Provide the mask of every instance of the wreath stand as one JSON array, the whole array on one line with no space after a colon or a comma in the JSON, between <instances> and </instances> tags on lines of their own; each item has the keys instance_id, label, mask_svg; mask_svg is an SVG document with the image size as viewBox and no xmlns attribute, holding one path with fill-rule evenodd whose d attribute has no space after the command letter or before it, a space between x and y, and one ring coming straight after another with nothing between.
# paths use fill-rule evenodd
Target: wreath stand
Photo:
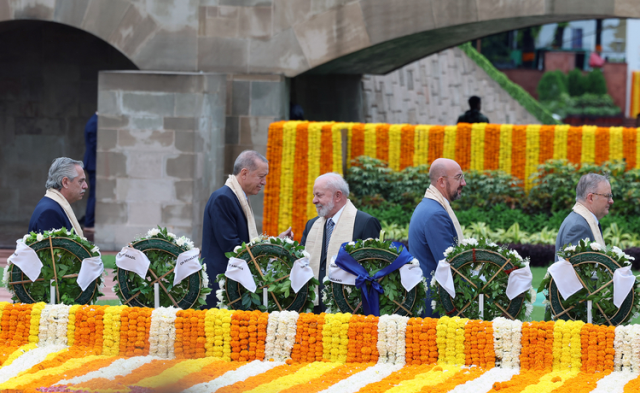
<instances>
[{"instance_id":1,"label":"wreath stand","mask_svg":"<svg viewBox=\"0 0 640 393\"><path fill-rule=\"evenodd\" d=\"M251 263L255 268L262 279L264 280L265 276L258 260L261 257L268 257L282 261L288 268L290 272L296 259L292 253L281 245L277 244L263 243L259 243L254 245L249 245L238 253L237 258L245 260L247 264ZM308 283L306 283L295 296L293 300L289 306L282 306L273 292L268 292L268 285L264 285L257 288L256 292L261 288L263 293L262 304L268 309L268 295L270 294L279 311L291 311L302 312L305 306L309 292ZM234 280L226 278L225 285L225 289L229 302L227 306L235 310L251 311L255 309L251 306L245 308L242 304L242 292L246 292L241 284ZM287 274L278 278L273 282L278 282L288 278L291 274Z\"/></svg>"},{"instance_id":2,"label":"wreath stand","mask_svg":"<svg viewBox=\"0 0 640 393\"><path fill-rule=\"evenodd\" d=\"M45 250L50 250L54 278L50 280L50 296L49 303L52 304L60 303L60 296L59 283L61 279L77 278L79 272L58 277L55 260L54 249L60 249L69 253L81 262L84 259L92 257L91 253L81 244L71 239L64 237L56 237L48 236L47 238L28 246L37 252ZM33 283L30 279L26 278L23 272L18 266L12 264L9 271L10 277L8 284L13 287L13 291L21 302L29 304L38 302L38 300L34 299L24 285ZM88 304L94 299L97 294L97 290L96 279L74 300L74 304ZM45 278L39 277L34 282L42 282Z\"/></svg>"},{"instance_id":3,"label":"wreath stand","mask_svg":"<svg viewBox=\"0 0 640 393\"><path fill-rule=\"evenodd\" d=\"M597 288L592 285L588 285L589 279L581 276L578 270L576 270L576 275L589 296L594 295L609 287L613 287L613 274L615 270L621 267L615 260L604 254L595 252L584 252L572 256L567 260L575 267L587 264L603 265L612 278L605 283ZM552 277L547 287L550 299L550 309L554 319L572 320L576 320L576 316L570 312L575 309L583 303L586 303L587 311L587 323L592 323L593 317L593 301L583 299L570 306L566 307L562 304L562 298L555 282ZM635 292L633 289L626 298L617 312L612 315L606 314L598 302L595 303L596 308L609 326L617 326L627 320L631 313L634 301Z\"/></svg>"},{"instance_id":4,"label":"wreath stand","mask_svg":"<svg viewBox=\"0 0 640 393\"><path fill-rule=\"evenodd\" d=\"M449 261L453 276L458 276L476 290L474 297L458 310L455 305L453 299L445 289L437 282L438 292L439 296L448 316L452 316L467 317L464 313L468 308L477 298L479 301L479 307L480 319L484 320L484 304L485 300L491 301L502 313L504 317L515 320L520 313L524 302L524 294L521 294L510 301L509 305L505 308L490 296L483 293L490 283L501 273L507 274L516 269L511 260L494 251L481 249L468 250L456 255ZM485 264L493 264L499 268L484 285L480 288L468 277L460 272L465 265L480 263L483 265L478 271L480 275Z\"/></svg>"},{"instance_id":5,"label":"wreath stand","mask_svg":"<svg viewBox=\"0 0 640 393\"><path fill-rule=\"evenodd\" d=\"M391 265L399 255L387 250L365 247L353 251L350 255L359 263L369 260L381 260ZM360 310L361 315L362 302L360 301L354 308L347 300L348 296L345 292L347 287L354 287L352 286L330 282L332 295L339 310L343 313L357 314ZM396 314L404 316L416 317L411 311L417 299L417 286L409 291L403 289L402 301L390 300L397 306L392 314ZM387 276L379 278L377 283L381 283ZM397 271L390 274L400 274Z\"/></svg>"},{"instance_id":6,"label":"wreath stand","mask_svg":"<svg viewBox=\"0 0 640 393\"><path fill-rule=\"evenodd\" d=\"M188 279L189 289L186 295L181 299L176 299L167 288L162 281L164 279L175 270L175 265L170 270L160 276L155 271L149 267L146 286L154 286L154 304L155 308L160 308L160 287L171 301L174 307L182 309L188 309L196 305L200 295L201 283L201 270L185 278ZM156 251L162 252L171 255L175 260L182 251L177 245L163 239L152 238L129 244L129 246L143 252ZM130 283L127 278L128 271L123 269L117 268L117 274L122 304L134 307L150 307L150 305L142 303L138 298L141 292L139 287L138 292L131 294L135 288L130 288Z\"/></svg>"}]
</instances>

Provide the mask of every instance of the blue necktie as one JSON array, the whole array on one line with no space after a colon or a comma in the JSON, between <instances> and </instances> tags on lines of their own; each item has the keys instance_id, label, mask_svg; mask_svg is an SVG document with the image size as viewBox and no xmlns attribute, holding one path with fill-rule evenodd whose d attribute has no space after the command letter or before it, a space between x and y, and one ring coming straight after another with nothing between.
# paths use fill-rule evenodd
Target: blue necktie
<instances>
[{"instance_id":1,"label":"blue necktie","mask_svg":"<svg viewBox=\"0 0 640 393\"><path fill-rule=\"evenodd\" d=\"M329 244L332 233L335 225L332 219L327 220L326 229L326 238L325 251L327 258L329 258L328 251Z\"/></svg>"}]
</instances>

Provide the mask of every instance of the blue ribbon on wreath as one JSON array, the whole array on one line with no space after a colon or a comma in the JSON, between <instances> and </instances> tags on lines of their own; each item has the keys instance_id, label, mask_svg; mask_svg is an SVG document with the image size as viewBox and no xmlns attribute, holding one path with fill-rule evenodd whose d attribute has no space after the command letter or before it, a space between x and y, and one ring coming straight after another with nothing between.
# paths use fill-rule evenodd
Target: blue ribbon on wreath
<instances>
[{"instance_id":1,"label":"blue ribbon on wreath","mask_svg":"<svg viewBox=\"0 0 640 393\"><path fill-rule=\"evenodd\" d=\"M364 315L371 315L380 316L379 299L380 294L384 294L384 290L377 280L397 270L406 264L412 261L413 257L402 243L396 242L391 243L398 249L403 248L400 254L391 264L379 271L374 276L370 276L364 267L359 263L347 252L345 248L348 243L343 243L335 260L336 265L342 269L356 276L356 287L361 290ZM365 284L370 281L369 287Z\"/></svg>"}]
</instances>

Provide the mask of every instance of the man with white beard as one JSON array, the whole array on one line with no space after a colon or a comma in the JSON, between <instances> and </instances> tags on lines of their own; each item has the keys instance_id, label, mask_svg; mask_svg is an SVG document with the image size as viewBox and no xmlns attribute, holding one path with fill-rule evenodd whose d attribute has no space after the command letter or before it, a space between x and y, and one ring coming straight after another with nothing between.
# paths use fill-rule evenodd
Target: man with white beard
<instances>
[{"instance_id":1,"label":"man with white beard","mask_svg":"<svg viewBox=\"0 0 640 393\"><path fill-rule=\"evenodd\" d=\"M348 198L349 194L349 186L342 176L336 173L327 173L318 177L315 181L313 191L313 202L316 206L318 216L308 221L305 228L301 242L310 254L310 265L314 272L315 277L320 280L319 295L324 287L323 280L327 271L327 263L333 256L338 254L340 247L343 243L370 238L378 238L381 226L378 220L367 213L357 210ZM325 312L324 304L320 301L314 312Z\"/></svg>"}]
</instances>

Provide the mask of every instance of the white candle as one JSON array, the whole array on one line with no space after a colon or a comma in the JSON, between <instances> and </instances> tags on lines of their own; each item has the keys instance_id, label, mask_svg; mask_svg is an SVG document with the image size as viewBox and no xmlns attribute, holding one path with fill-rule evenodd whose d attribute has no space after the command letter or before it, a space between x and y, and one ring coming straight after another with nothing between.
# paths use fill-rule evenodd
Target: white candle
<instances>
[{"instance_id":1,"label":"white candle","mask_svg":"<svg viewBox=\"0 0 640 393\"><path fill-rule=\"evenodd\" d=\"M156 308L160 308L160 298L159 283L154 283L154 307Z\"/></svg>"},{"instance_id":2,"label":"white candle","mask_svg":"<svg viewBox=\"0 0 640 393\"><path fill-rule=\"evenodd\" d=\"M52 278L50 281L50 303L51 305L56 304L56 289L54 285L53 286L54 281Z\"/></svg>"},{"instance_id":3,"label":"white candle","mask_svg":"<svg viewBox=\"0 0 640 393\"><path fill-rule=\"evenodd\" d=\"M483 320L484 318L484 294L479 294L479 311L480 319Z\"/></svg>"},{"instance_id":4,"label":"white candle","mask_svg":"<svg viewBox=\"0 0 640 393\"><path fill-rule=\"evenodd\" d=\"M587 323L592 323L592 302L593 301L589 300L587 302Z\"/></svg>"},{"instance_id":5,"label":"white candle","mask_svg":"<svg viewBox=\"0 0 640 393\"><path fill-rule=\"evenodd\" d=\"M267 292L268 287L265 286L263 289L263 305L268 308L268 290Z\"/></svg>"}]
</instances>

